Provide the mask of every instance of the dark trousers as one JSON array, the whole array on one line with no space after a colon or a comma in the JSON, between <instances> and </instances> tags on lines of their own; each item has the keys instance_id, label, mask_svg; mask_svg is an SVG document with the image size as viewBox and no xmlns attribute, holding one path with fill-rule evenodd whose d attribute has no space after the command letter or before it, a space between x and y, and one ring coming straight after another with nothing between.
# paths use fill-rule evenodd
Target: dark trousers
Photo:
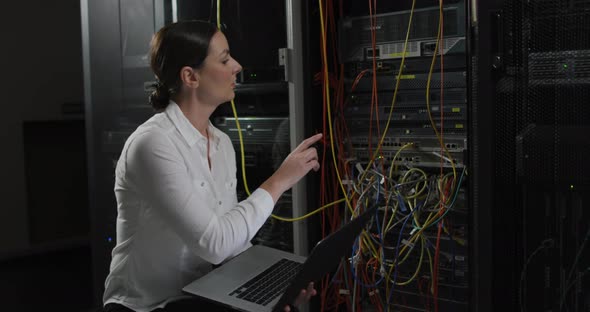
<instances>
[{"instance_id":1,"label":"dark trousers","mask_svg":"<svg viewBox=\"0 0 590 312\"><path fill-rule=\"evenodd\" d=\"M189 311L193 312L197 311L216 312L230 312L235 310L229 308L220 306L205 300L198 298L192 298L188 299L184 299L168 303L165 308L159 308L152 311L155 312L182 312ZM134 311L122 305L113 303L108 303L104 308L104 312L132 312Z\"/></svg>"}]
</instances>

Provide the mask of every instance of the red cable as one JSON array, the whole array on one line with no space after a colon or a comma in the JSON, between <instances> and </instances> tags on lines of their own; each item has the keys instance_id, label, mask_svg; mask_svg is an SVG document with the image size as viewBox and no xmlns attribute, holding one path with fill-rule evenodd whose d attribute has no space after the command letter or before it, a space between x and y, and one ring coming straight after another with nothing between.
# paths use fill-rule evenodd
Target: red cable
<instances>
[{"instance_id":1,"label":"red cable","mask_svg":"<svg viewBox=\"0 0 590 312\"><path fill-rule=\"evenodd\" d=\"M377 137L381 137L380 129L379 106L378 98L377 81L376 61L376 57L373 57L373 76L372 97L374 97L375 109L375 114L377 130ZM375 16L377 8L376 4L376 0L373 0L373 6L375 11L372 17L371 21L372 25L371 24L372 36L372 45L374 56L376 49L376 16Z\"/></svg>"},{"instance_id":2,"label":"red cable","mask_svg":"<svg viewBox=\"0 0 590 312\"><path fill-rule=\"evenodd\" d=\"M438 227L435 254L434 264L433 281L433 287L434 289L433 294L433 298L434 302L435 312L438 312L438 264L440 247L440 240L443 222L443 219L438 221ZM445 202L453 182L449 180L442 194L443 198L440 203ZM444 214L443 207L439 212L439 216Z\"/></svg>"},{"instance_id":3,"label":"red cable","mask_svg":"<svg viewBox=\"0 0 590 312\"><path fill-rule=\"evenodd\" d=\"M439 50L440 60L440 120L441 126L440 124L441 132L441 155L444 155L444 146L443 142L444 134L444 13L442 10L443 4L443 0L440 0L440 27L441 31L440 38ZM441 156L441 177L443 174L443 164L444 160Z\"/></svg>"},{"instance_id":4,"label":"red cable","mask_svg":"<svg viewBox=\"0 0 590 312\"><path fill-rule=\"evenodd\" d=\"M327 134L326 130L327 108L328 102L327 104L326 91L325 93L327 87L325 83L323 83L327 74L322 65L320 72L322 96L322 123L323 133ZM322 279L322 290L321 294L322 310L327 300L328 284L327 276L326 278ZM322 165L321 184L319 185L324 185L325 181L325 174L327 169L325 166L326 144L324 144L323 149ZM325 237L326 233L325 222L325 211L322 211L322 237ZM323 187L320 194L320 201L321 205L326 204L325 195ZM320 54L323 54L322 43L320 41ZM322 56L322 64L324 63L324 59ZM321 35L319 40L321 41Z\"/></svg>"},{"instance_id":5,"label":"red cable","mask_svg":"<svg viewBox=\"0 0 590 312\"><path fill-rule=\"evenodd\" d=\"M443 141L444 135L444 55L444 23L443 0L439 0L440 30L441 28L440 35L439 51L435 51L435 53L439 53L440 59L440 119L441 151L441 180L443 176L443 166L444 160L442 156L444 153L444 145ZM434 294L433 292L435 312L438 312L438 273L439 247L443 221L442 218L438 224L437 239L435 253L435 262L433 282ZM446 192L442 192L439 215L443 213L444 205L447 196Z\"/></svg>"},{"instance_id":6,"label":"red cable","mask_svg":"<svg viewBox=\"0 0 590 312\"><path fill-rule=\"evenodd\" d=\"M438 265L440 246L440 240L442 225L442 220L440 220L438 224L437 238L436 242L435 253L434 265L433 280L433 297L435 309L435 312L438 312Z\"/></svg>"},{"instance_id":7,"label":"red cable","mask_svg":"<svg viewBox=\"0 0 590 312\"><path fill-rule=\"evenodd\" d=\"M377 133L376 137L380 138L381 134L380 129L379 106L378 100L377 79L376 52L376 7L376 0L371 1L369 0L370 26L371 32L372 56L372 68L373 72L372 79L371 100L370 113L370 119L369 121L370 125L368 141L368 146L369 156L377 155L372 150L372 140L373 114L375 114L376 126ZM371 157L371 162L373 159ZM379 152L380 155L380 151L375 151Z\"/></svg>"}]
</instances>

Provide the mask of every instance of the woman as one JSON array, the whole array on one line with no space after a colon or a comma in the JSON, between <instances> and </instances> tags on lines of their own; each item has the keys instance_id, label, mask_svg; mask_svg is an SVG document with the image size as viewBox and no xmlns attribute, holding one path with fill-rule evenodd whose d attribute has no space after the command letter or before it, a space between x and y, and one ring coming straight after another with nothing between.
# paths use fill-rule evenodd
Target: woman
<instances>
[{"instance_id":1,"label":"woman","mask_svg":"<svg viewBox=\"0 0 590 312\"><path fill-rule=\"evenodd\" d=\"M110 271L105 283L104 303L106 311L150 311L163 308L167 311L187 302L178 300L183 298L182 287L211 270L213 264L219 264L252 246L249 242L268 217L279 197L310 171L319 169L316 149L310 146L321 139L321 134L306 139L288 155L278 170L245 200L238 204L236 196L236 169L235 152L228 136L209 123L209 117L219 105L233 99L236 77L241 70L240 64L231 57L226 37L213 25L199 21L172 23L158 31L152 39L150 51L151 67L158 81L156 90L150 97L151 104L159 112L139 127L127 140L116 167L115 193L118 205L117 230L117 244L113 250ZM303 290L300 299L307 300L316 293L311 283L307 290ZM198 311L213 311L216 307L205 307L205 303L199 303Z\"/></svg>"}]
</instances>

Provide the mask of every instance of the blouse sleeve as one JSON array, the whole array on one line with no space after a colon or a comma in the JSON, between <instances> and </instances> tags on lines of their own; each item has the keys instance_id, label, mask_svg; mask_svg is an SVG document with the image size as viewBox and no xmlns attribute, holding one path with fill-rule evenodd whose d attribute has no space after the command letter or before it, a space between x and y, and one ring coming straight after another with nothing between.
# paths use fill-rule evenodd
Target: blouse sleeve
<instances>
[{"instance_id":1,"label":"blouse sleeve","mask_svg":"<svg viewBox=\"0 0 590 312\"><path fill-rule=\"evenodd\" d=\"M128 178L134 183L141 194L154 209L163 219L195 253L210 263L218 264L238 252L250 241L272 212L274 203L269 193L262 189L255 190L249 198L237 204L223 215L219 216L214 211L215 207L208 207L204 198L207 194L196 192L184 160L172 142L163 134L155 132L149 132L137 135L129 145L126 160Z\"/></svg>"}]
</instances>

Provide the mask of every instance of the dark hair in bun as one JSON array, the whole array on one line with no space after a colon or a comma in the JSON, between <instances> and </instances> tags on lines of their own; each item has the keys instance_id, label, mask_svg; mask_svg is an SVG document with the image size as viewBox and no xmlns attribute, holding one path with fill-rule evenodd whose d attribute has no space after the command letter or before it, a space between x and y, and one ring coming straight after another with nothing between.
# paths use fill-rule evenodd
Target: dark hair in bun
<instances>
[{"instance_id":1,"label":"dark hair in bun","mask_svg":"<svg viewBox=\"0 0 590 312\"><path fill-rule=\"evenodd\" d=\"M172 96L179 92L181 86L180 71L184 66L189 66L195 68L199 68L202 64L208 53L209 44L212 37L217 31L216 25L203 21L183 21L170 24L159 30L153 37L150 44L150 66L158 81L153 85L154 89L149 98L149 102L156 111L163 111L168 105Z\"/></svg>"}]
</instances>

